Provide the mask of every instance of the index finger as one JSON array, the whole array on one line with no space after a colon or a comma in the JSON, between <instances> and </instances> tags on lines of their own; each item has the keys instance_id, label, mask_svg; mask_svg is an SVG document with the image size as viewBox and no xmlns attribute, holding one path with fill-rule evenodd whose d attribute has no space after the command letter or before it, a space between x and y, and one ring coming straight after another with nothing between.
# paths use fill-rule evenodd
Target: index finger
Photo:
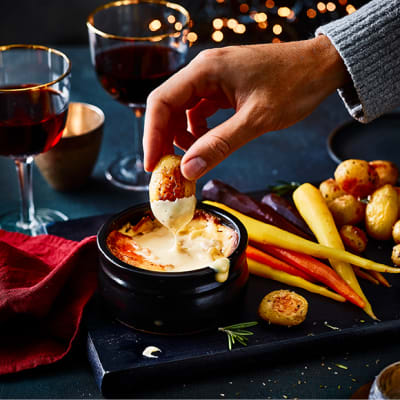
<instances>
[{"instance_id":1,"label":"index finger","mask_svg":"<svg viewBox=\"0 0 400 400\"><path fill-rule=\"evenodd\" d=\"M201 69L193 62L178 72L156 89L150 94L147 101L143 141L144 153L144 166L147 171L152 171L159 159L173 148L174 137L180 133L177 130L187 129L186 116L186 110L191 108L200 101L205 94L205 81Z\"/></svg>"}]
</instances>

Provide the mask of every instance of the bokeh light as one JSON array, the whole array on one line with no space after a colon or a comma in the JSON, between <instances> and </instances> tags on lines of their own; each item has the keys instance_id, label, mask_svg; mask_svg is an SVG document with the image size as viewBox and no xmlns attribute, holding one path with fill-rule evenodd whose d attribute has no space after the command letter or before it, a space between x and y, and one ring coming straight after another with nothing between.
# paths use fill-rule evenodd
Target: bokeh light
<instances>
[{"instance_id":1,"label":"bokeh light","mask_svg":"<svg viewBox=\"0 0 400 400\"><path fill-rule=\"evenodd\" d=\"M278 10L278 15L281 17L288 17L290 16L292 11L291 10L289 7L279 7Z\"/></svg>"},{"instance_id":2,"label":"bokeh light","mask_svg":"<svg viewBox=\"0 0 400 400\"><path fill-rule=\"evenodd\" d=\"M224 36L222 32L220 31L214 31L211 36L214 41L217 42L221 42L223 40Z\"/></svg>"},{"instance_id":3,"label":"bokeh light","mask_svg":"<svg viewBox=\"0 0 400 400\"><path fill-rule=\"evenodd\" d=\"M326 11L326 7L325 3L322 2L318 2L317 4L317 8L320 13L325 13Z\"/></svg>"},{"instance_id":4,"label":"bokeh light","mask_svg":"<svg viewBox=\"0 0 400 400\"><path fill-rule=\"evenodd\" d=\"M235 33L240 34L244 34L246 31L246 26L243 24L238 24L233 30Z\"/></svg>"},{"instance_id":5,"label":"bokeh light","mask_svg":"<svg viewBox=\"0 0 400 400\"><path fill-rule=\"evenodd\" d=\"M160 29L162 25L160 20L156 19L155 19L149 23L149 27L150 31L154 32L155 31L159 30Z\"/></svg>"},{"instance_id":6,"label":"bokeh light","mask_svg":"<svg viewBox=\"0 0 400 400\"><path fill-rule=\"evenodd\" d=\"M197 41L198 40L198 36L197 33L193 32L189 32L187 36L188 41L191 43L193 43Z\"/></svg>"},{"instance_id":7,"label":"bokeh light","mask_svg":"<svg viewBox=\"0 0 400 400\"><path fill-rule=\"evenodd\" d=\"M266 0L265 5L267 8L271 8L275 7L275 4L274 0Z\"/></svg>"},{"instance_id":8,"label":"bokeh light","mask_svg":"<svg viewBox=\"0 0 400 400\"><path fill-rule=\"evenodd\" d=\"M280 35L282 32L282 26L278 24L275 24L272 29L274 34L276 35Z\"/></svg>"},{"instance_id":9,"label":"bokeh light","mask_svg":"<svg viewBox=\"0 0 400 400\"><path fill-rule=\"evenodd\" d=\"M317 12L313 9L308 9L307 12L307 17L311 19L315 18L317 16Z\"/></svg>"},{"instance_id":10,"label":"bokeh light","mask_svg":"<svg viewBox=\"0 0 400 400\"><path fill-rule=\"evenodd\" d=\"M238 25L238 21L235 19L233 18L229 18L231 19L228 19L227 23L227 27L231 29L233 29Z\"/></svg>"},{"instance_id":11,"label":"bokeh light","mask_svg":"<svg viewBox=\"0 0 400 400\"><path fill-rule=\"evenodd\" d=\"M355 12L356 10L356 9L353 5L349 4L346 7L346 12L349 14L351 14Z\"/></svg>"},{"instance_id":12,"label":"bokeh light","mask_svg":"<svg viewBox=\"0 0 400 400\"><path fill-rule=\"evenodd\" d=\"M240 12L243 13L247 13L249 11L249 7L247 3L242 3L239 8Z\"/></svg>"},{"instance_id":13,"label":"bokeh light","mask_svg":"<svg viewBox=\"0 0 400 400\"><path fill-rule=\"evenodd\" d=\"M323 0L309 1L293 0L289 1L265 0L214 0L215 11L208 23L212 28L210 34L208 29L202 26L196 27L196 32L190 32L186 37L191 44L204 40L209 34L214 42L225 42L229 45L242 43L242 39L233 37L232 32L239 35L246 33L244 40L257 40L263 42L268 41L276 43L294 40L301 40L318 26L334 20L348 14L354 13L361 3L349 0ZM167 19L170 24L175 24L176 34L182 34L183 26L174 15L167 15ZM164 28L159 20L153 20L148 27L154 32ZM302 8L297 7L297 1L302 2ZM221 5L216 7L215 2Z\"/></svg>"},{"instance_id":14,"label":"bokeh light","mask_svg":"<svg viewBox=\"0 0 400 400\"><path fill-rule=\"evenodd\" d=\"M328 2L326 6L327 10L330 12L332 12L336 10L336 4L332 2Z\"/></svg>"},{"instance_id":15,"label":"bokeh light","mask_svg":"<svg viewBox=\"0 0 400 400\"><path fill-rule=\"evenodd\" d=\"M257 23L264 22L267 20L267 14L263 12L259 12L261 13L257 13L254 15L254 19Z\"/></svg>"},{"instance_id":16,"label":"bokeh light","mask_svg":"<svg viewBox=\"0 0 400 400\"><path fill-rule=\"evenodd\" d=\"M218 29L216 30L222 29L223 25L224 25L223 20L220 18L215 18L212 23L214 29Z\"/></svg>"}]
</instances>

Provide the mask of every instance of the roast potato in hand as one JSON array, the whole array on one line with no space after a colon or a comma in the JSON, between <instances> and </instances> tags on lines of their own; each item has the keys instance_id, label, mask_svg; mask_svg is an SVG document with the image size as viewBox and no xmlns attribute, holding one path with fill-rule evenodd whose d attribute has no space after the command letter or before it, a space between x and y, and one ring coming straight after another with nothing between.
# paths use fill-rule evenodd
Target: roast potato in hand
<instances>
[{"instance_id":1,"label":"roast potato in hand","mask_svg":"<svg viewBox=\"0 0 400 400\"><path fill-rule=\"evenodd\" d=\"M175 234L190 222L194 215L196 207L196 199L195 195L196 185L195 181L188 181L182 174L180 169L181 157L173 154L162 157L156 166L152 174L149 186L149 190L150 204L153 214L159 222Z\"/></svg>"},{"instance_id":2,"label":"roast potato in hand","mask_svg":"<svg viewBox=\"0 0 400 400\"><path fill-rule=\"evenodd\" d=\"M270 323L286 326L293 326L298 325L305 320L308 310L308 303L305 298L292 291L286 290L278 290L268 293L262 300L258 309L258 313L260 317Z\"/></svg>"},{"instance_id":3,"label":"roast potato in hand","mask_svg":"<svg viewBox=\"0 0 400 400\"><path fill-rule=\"evenodd\" d=\"M161 158L153 171L149 185L149 191L150 201L164 200L173 201L178 199L195 195L196 186L196 182L187 180L182 174L180 168L181 158L183 157L172 154L171 155L167 155Z\"/></svg>"},{"instance_id":4,"label":"roast potato in hand","mask_svg":"<svg viewBox=\"0 0 400 400\"><path fill-rule=\"evenodd\" d=\"M353 159L349 159L340 163L336 169L334 175L336 181L342 190L358 198L363 198L371 194L376 189L379 178L377 173L373 166L364 160Z\"/></svg>"},{"instance_id":5,"label":"roast potato in hand","mask_svg":"<svg viewBox=\"0 0 400 400\"><path fill-rule=\"evenodd\" d=\"M325 180L319 185L319 189L326 203L328 203L341 196L345 194L346 194L340 187L337 183L334 178L330 178L326 180Z\"/></svg>"},{"instance_id":6,"label":"roast potato in hand","mask_svg":"<svg viewBox=\"0 0 400 400\"><path fill-rule=\"evenodd\" d=\"M378 189L373 193L369 202L366 207L365 220L366 229L368 234L375 239L380 240L389 240L392 236L392 229L394 224L398 218L398 197L397 192L392 185L387 184Z\"/></svg>"},{"instance_id":7,"label":"roast potato in hand","mask_svg":"<svg viewBox=\"0 0 400 400\"><path fill-rule=\"evenodd\" d=\"M335 199L328 204L328 207L331 212L335 222L338 227L340 227L343 225L354 225L360 222L364 219L365 213L365 204L359 201L353 196L349 194L345 194Z\"/></svg>"},{"instance_id":8,"label":"roast potato in hand","mask_svg":"<svg viewBox=\"0 0 400 400\"><path fill-rule=\"evenodd\" d=\"M377 173L378 177L378 181L377 188L387 184L395 185L397 181L399 176L399 172L397 166L393 163L389 161L379 160L375 160L368 163L374 168Z\"/></svg>"}]
</instances>

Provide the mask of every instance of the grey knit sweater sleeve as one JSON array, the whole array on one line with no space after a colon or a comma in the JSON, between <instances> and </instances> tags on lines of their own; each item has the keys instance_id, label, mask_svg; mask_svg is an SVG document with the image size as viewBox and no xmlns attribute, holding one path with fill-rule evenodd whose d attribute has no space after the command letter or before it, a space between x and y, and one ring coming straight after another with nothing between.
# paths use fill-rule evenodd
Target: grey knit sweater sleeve
<instances>
[{"instance_id":1,"label":"grey knit sweater sleeve","mask_svg":"<svg viewBox=\"0 0 400 400\"><path fill-rule=\"evenodd\" d=\"M316 33L326 35L331 41L342 58L352 79L352 83L340 89L339 93L351 115L358 120L366 123L391 110L400 105L400 0L373 0L355 12L345 17L318 28Z\"/></svg>"}]
</instances>

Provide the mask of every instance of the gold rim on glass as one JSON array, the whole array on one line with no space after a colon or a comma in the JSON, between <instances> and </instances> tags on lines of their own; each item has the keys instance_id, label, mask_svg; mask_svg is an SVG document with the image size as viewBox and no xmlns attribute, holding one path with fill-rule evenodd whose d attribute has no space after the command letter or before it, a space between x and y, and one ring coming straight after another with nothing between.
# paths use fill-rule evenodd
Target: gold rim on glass
<instances>
[{"instance_id":1,"label":"gold rim on glass","mask_svg":"<svg viewBox=\"0 0 400 400\"><path fill-rule=\"evenodd\" d=\"M24 49L22 48L31 49L37 49L45 51L56 54L62 57L67 63L67 67L66 71L53 81L42 84L40 84L23 88L4 89L0 88L0 92L26 91L39 89L45 87L51 86L58 82L62 80L68 75L70 74L71 70L71 62L69 58L65 54L58 50L44 46L40 45L20 44L14 44L10 45L6 45L0 46L0 53L12 49Z\"/></svg>"},{"instance_id":2,"label":"gold rim on glass","mask_svg":"<svg viewBox=\"0 0 400 400\"><path fill-rule=\"evenodd\" d=\"M182 27L182 31L189 27L190 17L189 12L182 6L175 3L170 2L162 0L118 0L106 4L97 8L88 16L86 24L88 28L95 33L105 38L120 40L125 41L152 41L156 40L158 41L164 38L172 36L176 34L176 32L157 35L145 37L137 37L123 36L112 34L107 33L102 31L95 27L94 20L94 16L99 12L106 9L113 7L117 7L127 5L137 4L144 3L164 5L167 7L179 12L185 16L186 20Z\"/></svg>"}]
</instances>

